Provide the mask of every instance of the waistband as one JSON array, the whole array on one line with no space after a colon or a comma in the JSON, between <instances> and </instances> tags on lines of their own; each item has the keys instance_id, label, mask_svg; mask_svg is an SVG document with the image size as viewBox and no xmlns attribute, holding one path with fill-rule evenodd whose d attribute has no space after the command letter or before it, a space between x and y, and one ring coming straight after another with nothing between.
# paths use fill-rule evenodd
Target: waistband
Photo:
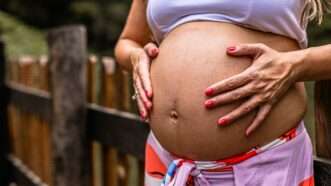
<instances>
[{"instance_id":1,"label":"waistband","mask_svg":"<svg viewBox=\"0 0 331 186\"><path fill-rule=\"evenodd\" d=\"M290 130L284 134L272 141L262 146L258 146L253 148L249 151L244 153L239 154L226 158L214 161L198 161L180 158L171 155L175 160L171 161L168 167L166 175L164 177L161 186L170 186L174 185L179 186L185 186L187 182L192 182L194 177L198 177L201 183L202 184L208 186L209 184L208 182L201 173L201 171L220 172L225 172L232 171L232 165L239 163L265 151L269 150L287 142L291 140L297 136L305 130L303 120L297 127ZM153 142L162 149L161 145L157 141L153 133L151 133L151 137L154 138Z\"/></svg>"}]
</instances>

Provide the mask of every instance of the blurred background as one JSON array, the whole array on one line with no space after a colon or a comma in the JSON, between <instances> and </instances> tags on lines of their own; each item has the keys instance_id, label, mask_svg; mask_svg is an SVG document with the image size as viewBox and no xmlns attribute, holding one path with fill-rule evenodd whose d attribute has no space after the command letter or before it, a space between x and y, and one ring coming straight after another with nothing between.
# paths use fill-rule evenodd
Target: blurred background
<instances>
[{"instance_id":1,"label":"blurred background","mask_svg":"<svg viewBox=\"0 0 331 186\"><path fill-rule=\"evenodd\" d=\"M130 7L131 0L46 0L0 0L0 35L6 43L7 56L13 57L23 55L40 55L48 53L44 36L47 29L68 24L83 24L87 27L88 33L88 42L89 52L98 55L113 55L113 48L126 20L126 17ZM331 42L330 33L331 35L331 18L328 14L321 25L311 22L308 27L309 45L314 46ZM311 105L308 112L307 122L313 122ZM311 90L313 83L307 83L308 87L309 97L313 96Z\"/></svg>"},{"instance_id":2,"label":"blurred background","mask_svg":"<svg viewBox=\"0 0 331 186\"><path fill-rule=\"evenodd\" d=\"M88 48L89 54L94 54L90 59L92 70L93 68L95 57L103 57L102 61L105 69L112 64L113 49L119 35L125 23L130 6L131 1L127 0L20 0L0 0L0 38L6 43L6 57L14 59L24 56L40 56L48 54L45 36L47 31L52 28L70 24L82 24L86 26L88 35ZM115 85L122 87L121 82L126 81L126 88L130 87L130 81L127 74L121 75L107 76L107 71L95 69L90 77L97 77L96 85L90 85L95 88L97 93L91 93L91 97L89 101L108 107L116 107L134 113L138 113L132 102L130 106L124 106L130 104L122 103L114 103L113 98L104 98L112 94L120 94L115 92L109 93L114 90L108 87ZM93 178L95 186L106 185L115 185L111 182L115 182L120 185L120 181L114 181L110 180L100 181L99 174L104 174L106 178L111 177L99 170L103 165L105 161L112 162L119 152L114 151L111 147L102 147L97 142L93 142L93 150L92 155L96 163L94 164ZM321 25L311 22L308 27L309 42L309 46L314 46L331 43L331 15L326 15ZM309 107L305 119L306 125L312 138L315 139L314 126L313 94L314 86L314 82L306 82L306 86L309 98ZM143 177L137 171L125 173L126 167L126 163L138 167L143 165L133 158L124 156L127 158L116 160L117 164L122 165L116 168L115 175L134 175L130 177ZM35 172L39 172L46 181L51 182L42 168L38 167L38 161L31 160L31 166L35 165ZM13 128L13 140L16 139L15 132L20 130ZM17 112L14 108L13 113L13 118L17 117ZM127 94L123 100L129 100L130 94ZM134 180L131 184L127 183L127 185L137 185ZM104 172L112 172L112 168L110 168ZM12 79L18 79L15 74L15 71ZM45 164L46 169L50 164ZM45 133L47 139L49 134ZM124 157L122 154L117 157ZM30 60L25 58L23 61ZM97 75L102 73L106 75ZM25 83L29 81L24 79ZM46 145L46 149L50 147Z\"/></svg>"},{"instance_id":3,"label":"blurred background","mask_svg":"<svg viewBox=\"0 0 331 186\"><path fill-rule=\"evenodd\" d=\"M89 37L89 46L91 51L98 53L112 54L112 47L121 31L126 19L127 14L130 7L130 0L41 0L0 0L0 32L9 45L9 53L13 55L23 53L45 53L45 45L42 37L46 29L66 24L77 23L81 23L87 26ZM322 25L310 24L308 30L311 45L318 45L330 41L329 35L331 30L331 20L326 18ZM15 46L15 43L20 46Z\"/></svg>"}]
</instances>

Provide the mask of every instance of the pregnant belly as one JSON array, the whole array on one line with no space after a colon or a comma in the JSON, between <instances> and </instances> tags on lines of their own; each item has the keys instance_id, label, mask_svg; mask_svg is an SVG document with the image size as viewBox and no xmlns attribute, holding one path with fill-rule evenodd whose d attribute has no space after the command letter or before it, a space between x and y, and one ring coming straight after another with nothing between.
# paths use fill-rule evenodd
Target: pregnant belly
<instances>
[{"instance_id":1,"label":"pregnant belly","mask_svg":"<svg viewBox=\"0 0 331 186\"><path fill-rule=\"evenodd\" d=\"M297 125L302 118L306 107L304 87L298 83L292 86L289 90L275 106L262 125L249 137L245 137L245 130L254 118L256 111L246 115L228 126L223 127L217 126L217 120L241 104L244 100L240 100L225 105L221 105L211 109L205 109L204 102L207 98L204 93L205 89L212 84L241 72L251 65L250 58L236 58L227 56L225 51L228 46L239 43L264 43L273 48L283 51L297 49L297 45L294 41L283 37L251 30L225 23L213 22L192 22L181 25L171 32L161 43L159 56L152 62L151 71L151 77L154 94L153 99L153 107L150 117L150 125L153 132L163 147L172 153L182 157L198 160L214 160L223 158L249 150L254 146L261 145L271 141Z\"/></svg>"}]
</instances>

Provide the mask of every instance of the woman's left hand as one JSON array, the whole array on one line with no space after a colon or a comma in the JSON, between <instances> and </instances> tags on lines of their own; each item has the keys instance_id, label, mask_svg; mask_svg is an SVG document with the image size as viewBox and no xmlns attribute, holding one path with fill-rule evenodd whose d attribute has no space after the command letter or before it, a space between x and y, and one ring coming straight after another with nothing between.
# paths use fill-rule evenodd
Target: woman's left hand
<instances>
[{"instance_id":1,"label":"woman's left hand","mask_svg":"<svg viewBox=\"0 0 331 186\"><path fill-rule=\"evenodd\" d=\"M205 92L206 95L212 97L205 101L205 106L208 108L212 108L215 106L232 102L244 98L249 98L235 109L217 121L219 125L226 125L246 114L257 109L257 113L253 121L246 130L246 136L250 135L265 119L271 110L273 106L297 79L298 75L297 69L299 57L296 51L292 52L279 52L263 44L242 44L237 46L227 48L227 54L235 57L243 56L248 56L252 58L252 64L241 73L224 80L218 82L208 87Z\"/></svg>"}]
</instances>

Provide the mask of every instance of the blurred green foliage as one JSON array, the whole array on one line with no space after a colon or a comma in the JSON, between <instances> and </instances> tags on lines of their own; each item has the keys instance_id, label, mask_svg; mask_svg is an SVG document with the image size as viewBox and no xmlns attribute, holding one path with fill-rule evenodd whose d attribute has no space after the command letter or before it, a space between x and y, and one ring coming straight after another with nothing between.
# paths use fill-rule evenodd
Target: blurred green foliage
<instances>
[{"instance_id":1,"label":"blurred green foliage","mask_svg":"<svg viewBox=\"0 0 331 186\"><path fill-rule=\"evenodd\" d=\"M307 33L308 31L309 45L312 46L317 46L319 45L331 43L331 15L329 14L328 14L324 17L323 21L321 25L317 25L315 22L311 22L308 26Z\"/></svg>"},{"instance_id":2,"label":"blurred green foliage","mask_svg":"<svg viewBox=\"0 0 331 186\"><path fill-rule=\"evenodd\" d=\"M46 29L66 24L83 24L87 26L88 32L88 37L89 45L91 48L99 53L104 53L111 54L112 52L111 48L113 47L120 33L125 22L127 13L128 13L131 1L127 0L0 0L0 9L9 13L29 24L41 29Z\"/></svg>"},{"instance_id":3,"label":"blurred green foliage","mask_svg":"<svg viewBox=\"0 0 331 186\"><path fill-rule=\"evenodd\" d=\"M126 17L130 7L131 0L0 0L0 9L9 13L19 19L32 26L42 30L66 24L82 24L87 25L89 46L92 51L97 53L112 55L112 49L125 23ZM314 46L326 43L330 43L331 17L327 16L322 25L310 24L308 29L310 45ZM0 24L8 24L7 18L1 19Z\"/></svg>"},{"instance_id":4,"label":"blurred green foliage","mask_svg":"<svg viewBox=\"0 0 331 186\"><path fill-rule=\"evenodd\" d=\"M33 27L29 26L9 15L5 13L0 11L0 34L7 45L6 46L6 50L7 56L17 56L26 54L33 55L38 55L45 54L47 51L46 42L44 37L44 33L40 30Z\"/></svg>"},{"instance_id":5,"label":"blurred green foliage","mask_svg":"<svg viewBox=\"0 0 331 186\"><path fill-rule=\"evenodd\" d=\"M125 23L126 17L130 7L131 0L0 0L0 33L7 44L7 55L14 56L25 54L38 55L47 53L44 35L46 29L67 24L82 24L86 25L88 33L89 50L100 55L112 55L112 50ZM313 22L309 24L308 28L309 46L317 46L323 44L331 43L331 15L326 15L322 25L318 25ZM311 136L314 138L313 95L313 82L306 83L309 100L309 105L305 120Z\"/></svg>"}]
</instances>

